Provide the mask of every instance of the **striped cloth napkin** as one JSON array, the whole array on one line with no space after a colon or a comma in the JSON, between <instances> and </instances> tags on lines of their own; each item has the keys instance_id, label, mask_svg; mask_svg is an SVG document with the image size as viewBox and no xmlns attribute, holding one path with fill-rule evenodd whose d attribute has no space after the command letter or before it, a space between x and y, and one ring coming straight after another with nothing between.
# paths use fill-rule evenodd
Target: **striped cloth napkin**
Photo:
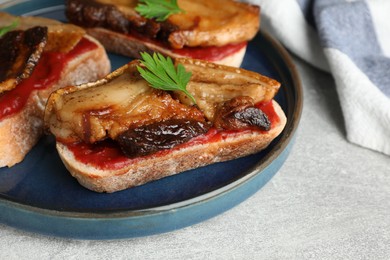
<instances>
[{"instance_id":1,"label":"striped cloth napkin","mask_svg":"<svg viewBox=\"0 0 390 260\"><path fill-rule=\"evenodd\" d=\"M244 0L261 6L261 26L277 38L292 52L317 68L330 72L335 79L337 91L342 108L348 140L359 145L390 155L390 0L277 0Z\"/></svg>"}]
</instances>

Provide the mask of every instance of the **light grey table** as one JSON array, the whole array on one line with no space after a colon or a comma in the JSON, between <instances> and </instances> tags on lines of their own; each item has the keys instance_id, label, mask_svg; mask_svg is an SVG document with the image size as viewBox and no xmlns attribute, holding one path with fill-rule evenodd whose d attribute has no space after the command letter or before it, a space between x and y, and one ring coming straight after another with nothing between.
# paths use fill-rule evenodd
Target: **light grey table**
<instances>
[{"instance_id":1,"label":"light grey table","mask_svg":"<svg viewBox=\"0 0 390 260\"><path fill-rule=\"evenodd\" d=\"M289 157L281 169L269 183L246 201L229 211L205 222L170 233L134 239L110 241L90 241L68 240L28 233L0 224L0 259L355 259L390 259L390 157L351 144L346 141L343 120L334 84L332 77L311 67L298 59L294 58L303 84L304 92L304 107L299 129L296 134L296 141Z\"/></svg>"}]
</instances>

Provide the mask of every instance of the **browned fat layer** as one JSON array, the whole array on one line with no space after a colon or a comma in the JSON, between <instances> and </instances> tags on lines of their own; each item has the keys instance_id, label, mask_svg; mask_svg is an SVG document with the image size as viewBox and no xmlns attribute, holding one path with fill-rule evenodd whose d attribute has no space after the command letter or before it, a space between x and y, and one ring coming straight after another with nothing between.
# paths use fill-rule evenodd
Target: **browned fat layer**
<instances>
[{"instance_id":1,"label":"browned fat layer","mask_svg":"<svg viewBox=\"0 0 390 260\"><path fill-rule=\"evenodd\" d=\"M152 154L162 150L170 149L180 144L184 143L197 136L207 133L210 127L210 124L190 119L171 119L161 122L157 122L143 126L129 129L118 136L116 140L121 148L125 155L131 158Z\"/></svg>"},{"instance_id":2,"label":"browned fat layer","mask_svg":"<svg viewBox=\"0 0 390 260\"><path fill-rule=\"evenodd\" d=\"M100 27L127 34L132 33L138 33L140 37L144 37L150 39L155 39L160 41L166 43L170 34L174 31L178 30L178 28L167 21L159 23L151 19L144 18L135 12L133 15L125 15L114 5L100 3L94 0L67 0L66 14L67 18L72 22L83 27L93 28L94 27Z\"/></svg>"},{"instance_id":3,"label":"browned fat layer","mask_svg":"<svg viewBox=\"0 0 390 260\"><path fill-rule=\"evenodd\" d=\"M239 96L228 101L219 106L219 108L217 109L214 121L214 125L216 128L230 130L238 130L247 128L250 129L252 128L267 131L271 129L271 124L266 114L261 110L255 106L253 98L246 96Z\"/></svg>"},{"instance_id":4,"label":"browned fat layer","mask_svg":"<svg viewBox=\"0 0 390 260\"><path fill-rule=\"evenodd\" d=\"M47 41L47 36L48 32L47 27L36 26L25 31L20 30L8 32L0 40L0 93L12 89L23 79L28 78L39 60Z\"/></svg>"}]
</instances>

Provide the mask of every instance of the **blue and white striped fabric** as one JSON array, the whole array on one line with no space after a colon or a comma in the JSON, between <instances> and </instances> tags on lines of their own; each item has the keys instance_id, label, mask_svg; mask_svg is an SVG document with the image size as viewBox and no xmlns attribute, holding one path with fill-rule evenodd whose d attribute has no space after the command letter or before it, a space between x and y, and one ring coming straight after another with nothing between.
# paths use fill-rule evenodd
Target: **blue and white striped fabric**
<instances>
[{"instance_id":1,"label":"blue and white striped fabric","mask_svg":"<svg viewBox=\"0 0 390 260\"><path fill-rule=\"evenodd\" d=\"M390 155L390 0L266 0L247 0L247 1L261 6L262 20L262 26L276 37L291 51L314 66L331 73L334 77L345 121L348 140L359 145Z\"/></svg>"}]
</instances>

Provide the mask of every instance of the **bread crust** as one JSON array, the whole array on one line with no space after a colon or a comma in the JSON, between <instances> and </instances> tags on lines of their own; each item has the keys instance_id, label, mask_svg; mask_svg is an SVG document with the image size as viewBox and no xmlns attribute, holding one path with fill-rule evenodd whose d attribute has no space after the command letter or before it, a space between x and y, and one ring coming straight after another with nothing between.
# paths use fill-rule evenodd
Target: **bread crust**
<instances>
[{"instance_id":1,"label":"bread crust","mask_svg":"<svg viewBox=\"0 0 390 260\"><path fill-rule=\"evenodd\" d=\"M107 51L115 53L134 58L141 58L139 53L142 52L150 52L148 53L158 52L166 56L169 56L173 58L184 58L186 57L175 53L168 49L150 42L142 41L136 38L120 33L112 31L102 28L86 28L87 33L101 42ZM246 50L245 46L238 51L221 59L222 60L213 61L214 63L236 67L240 67L242 63Z\"/></svg>"},{"instance_id":2,"label":"bread crust","mask_svg":"<svg viewBox=\"0 0 390 260\"><path fill-rule=\"evenodd\" d=\"M63 143L57 143L57 149L60 156L66 167L70 172L72 176L76 178L80 184L89 189L98 192L107 192L109 193L141 185L145 183L192 169L197 168L211 164L230 160L256 153L266 148L283 130L287 120L283 111L277 102L273 101L274 108L280 119L277 125L273 126L271 130L265 133L255 132L244 133L236 136L233 136L223 140L205 144L198 144L174 150L161 156L149 156L135 160L135 162L117 170L103 170L76 160L72 152Z\"/></svg>"},{"instance_id":3,"label":"bread crust","mask_svg":"<svg viewBox=\"0 0 390 260\"><path fill-rule=\"evenodd\" d=\"M98 48L87 52L70 61L61 73L60 80L50 88L42 90L37 90L33 91L28 99L26 104L21 111L3 119L0 122L0 167L6 166L10 167L22 161L25 156L38 141L43 132L43 118L46 102L51 92L57 89L70 85L80 84L96 80L106 75L110 70L110 63L106 53L102 45L90 36L86 35L86 38L98 45Z\"/></svg>"}]
</instances>

